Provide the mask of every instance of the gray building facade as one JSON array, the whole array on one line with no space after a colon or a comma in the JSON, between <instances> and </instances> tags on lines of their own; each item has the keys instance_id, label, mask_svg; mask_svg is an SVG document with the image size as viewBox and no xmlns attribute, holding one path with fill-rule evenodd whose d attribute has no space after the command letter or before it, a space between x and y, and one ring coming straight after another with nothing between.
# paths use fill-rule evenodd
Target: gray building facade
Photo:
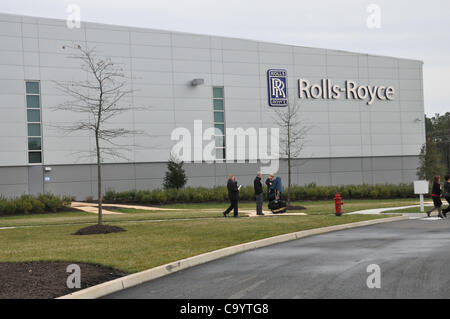
<instances>
[{"instance_id":1,"label":"gray building facade","mask_svg":"<svg viewBox=\"0 0 450 319\"><path fill-rule=\"evenodd\" d=\"M425 141L422 61L333 50L286 45L231 38L81 22L81 28L69 28L64 20L60 20L0 14L0 172L0 195L7 196L47 192L75 196L80 200L96 194L96 170L94 158L76 155L94 149L94 138L83 132L67 135L54 127L79 120L79 114L59 110L55 107L69 99L57 89L55 81L74 81L85 78L87 74L62 46L75 45L96 49L97 53L123 65L132 94L123 101L136 108L114 119L110 125L146 133L130 137L125 143L131 146L129 150L120 150L128 160L104 158L104 188L118 190L162 188L167 160L174 145L173 132L181 126L194 134L194 121L201 120L204 128L212 127L223 131L227 128L275 128L275 110L281 110L286 98L291 105L300 105L300 119L309 127L304 146L293 171L293 183L301 185L315 183L319 185L409 183L415 180L420 150ZM230 144L216 132L215 162L210 163L187 161L185 165L189 186L208 186L224 185L229 174L235 174L243 185L250 183L262 164L250 160L249 153L242 162L222 160L222 154ZM286 162L282 158L276 175L287 178Z\"/></svg>"}]
</instances>

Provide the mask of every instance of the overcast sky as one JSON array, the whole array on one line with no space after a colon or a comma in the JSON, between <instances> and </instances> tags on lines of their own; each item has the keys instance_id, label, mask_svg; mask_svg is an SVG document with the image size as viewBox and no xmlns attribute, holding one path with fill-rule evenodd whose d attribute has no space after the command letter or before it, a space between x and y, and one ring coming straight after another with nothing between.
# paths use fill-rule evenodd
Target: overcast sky
<instances>
[{"instance_id":1,"label":"overcast sky","mask_svg":"<svg viewBox=\"0 0 450 319\"><path fill-rule=\"evenodd\" d=\"M75 0L1 0L0 5L0 12L63 19L67 17L66 9L69 4L77 4L81 9L81 20L86 21L131 26L235 37L297 45L346 50L367 53L417 59L424 62L425 111L428 115L450 112L450 0L373 0L369 1L361 0L219 0ZM381 28L368 28L367 20L374 12L367 12L369 4L376 4L380 9Z\"/></svg>"}]
</instances>

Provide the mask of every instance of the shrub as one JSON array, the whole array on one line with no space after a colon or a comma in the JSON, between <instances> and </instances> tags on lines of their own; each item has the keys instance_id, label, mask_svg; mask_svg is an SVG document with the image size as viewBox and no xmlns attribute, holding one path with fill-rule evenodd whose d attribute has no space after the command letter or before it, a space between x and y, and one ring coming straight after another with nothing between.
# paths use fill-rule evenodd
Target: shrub
<instances>
[{"instance_id":1,"label":"shrub","mask_svg":"<svg viewBox=\"0 0 450 319\"><path fill-rule=\"evenodd\" d=\"M165 192L166 191L160 190L155 190L150 203L154 202L152 203L161 204L166 204L167 202L167 196Z\"/></svg>"},{"instance_id":2,"label":"shrub","mask_svg":"<svg viewBox=\"0 0 450 319\"><path fill-rule=\"evenodd\" d=\"M8 215L16 213L17 209L16 202L15 200L6 200L3 206L4 208L4 214Z\"/></svg>"},{"instance_id":3,"label":"shrub","mask_svg":"<svg viewBox=\"0 0 450 319\"><path fill-rule=\"evenodd\" d=\"M45 204L38 199L39 198L32 197L32 199L31 199L33 207L32 210L33 213L44 213L46 208ZM71 202L71 201L66 205L64 206L70 206Z\"/></svg>"},{"instance_id":4,"label":"shrub","mask_svg":"<svg viewBox=\"0 0 450 319\"><path fill-rule=\"evenodd\" d=\"M164 180L164 188L167 189L173 189L171 188L179 189L184 187L187 181L187 178L183 166L184 162L180 160L173 154L171 154L168 161L167 166L167 171Z\"/></svg>"},{"instance_id":5,"label":"shrub","mask_svg":"<svg viewBox=\"0 0 450 319\"><path fill-rule=\"evenodd\" d=\"M151 204L152 202L152 195L147 193L145 194L143 194L142 199L142 203L147 204Z\"/></svg>"},{"instance_id":6,"label":"shrub","mask_svg":"<svg viewBox=\"0 0 450 319\"><path fill-rule=\"evenodd\" d=\"M291 200L295 201L318 200L332 200L338 191L344 199L384 199L407 198L415 197L412 184L388 185L390 184L368 185L323 186L318 186L315 184L311 184L304 186L291 186ZM198 188L191 187L176 189L172 188L168 189L143 190L135 191L117 192L113 190L108 190L105 195L105 201L113 203L121 203L125 202L132 203L159 204L178 203L221 202L228 200L227 188L221 186L212 188L196 187ZM240 193L240 200L247 201L254 200L254 192L252 186L246 186L241 188ZM264 197L267 201L267 193L264 191ZM284 198L288 195L285 187Z\"/></svg>"},{"instance_id":7,"label":"shrub","mask_svg":"<svg viewBox=\"0 0 450 319\"><path fill-rule=\"evenodd\" d=\"M177 203L178 201L178 189L174 188L170 188L166 189L167 200L168 202Z\"/></svg>"},{"instance_id":8,"label":"shrub","mask_svg":"<svg viewBox=\"0 0 450 319\"><path fill-rule=\"evenodd\" d=\"M33 213L56 212L70 206L72 201L71 197L65 196L63 197L50 194L42 194L37 196L27 195L23 195L19 197L13 198L8 199L0 196L0 215L7 215L24 214Z\"/></svg>"},{"instance_id":9,"label":"shrub","mask_svg":"<svg viewBox=\"0 0 450 319\"><path fill-rule=\"evenodd\" d=\"M16 205L16 209L18 213L26 214L33 209L33 203L32 205L31 197L28 195L23 195L19 198L16 198L15 201Z\"/></svg>"},{"instance_id":10,"label":"shrub","mask_svg":"<svg viewBox=\"0 0 450 319\"><path fill-rule=\"evenodd\" d=\"M63 207L63 201L61 197L52 195L50 194L43 194L38 196L38 200L44 204L45 206L45 211L50 212L55 212Z\"/></svg>"},{"instance_id":11,"label":"shrub","mask_svg":"<svg viewBox=\"0 0 450 319\"><path fill-rule=\"evenodd\" d=\"M62 205L65 207L70 207L72 202L73 201L71 196L63 196L62 199Z\"/></svg>"},{"instance_id":12,"label":"shrub","mask_svg":"<svg viewBox=\"0 0 450 319\"><path fill-rule=\"evenodd\" d=\"M115 201L116 197L116 193L115 191L111 189L107 189L105 193L103 198L105 202L106 201Z\"/></svg>"}]
</instances>

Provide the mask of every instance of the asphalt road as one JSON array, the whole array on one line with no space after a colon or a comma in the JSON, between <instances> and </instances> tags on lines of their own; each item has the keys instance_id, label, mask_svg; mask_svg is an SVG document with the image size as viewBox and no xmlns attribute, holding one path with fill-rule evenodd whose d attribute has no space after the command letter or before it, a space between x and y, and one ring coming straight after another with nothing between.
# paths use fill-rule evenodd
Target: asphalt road
<instances>
[{"instance_id":1,"label":"asphalt road","mask_svg":"<svg viewBox=\"0 0 450 319\"><path fill-rule=\"evenodd\" d=\"M108 298L278 298L450 298L450 220L420 220L416 219L364 227L314 236L251 251L228 257L178 272L105 297ZM381 288L368 289L366 282L369 274L366 267L372 264L380 265L381 272Z\"/></svg>"}]
</instances>

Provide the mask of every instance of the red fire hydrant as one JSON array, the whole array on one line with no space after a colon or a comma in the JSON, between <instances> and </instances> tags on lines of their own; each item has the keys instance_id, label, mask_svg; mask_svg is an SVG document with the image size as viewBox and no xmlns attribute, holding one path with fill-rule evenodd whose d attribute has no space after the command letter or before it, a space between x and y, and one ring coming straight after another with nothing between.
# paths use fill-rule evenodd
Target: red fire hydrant
<instances>
[{"instance_id":1,"label":"red fire hydrant","mask_svg":"<svg viewBox=\"0 0 450 319\"><path fill-rule=\"evenodd\" d=\"M338 193L336 193L335 198L335 215L338 216L342 216L342 205L344 204L342 200L341 195Z\"/></svg>"}]
</instances>

